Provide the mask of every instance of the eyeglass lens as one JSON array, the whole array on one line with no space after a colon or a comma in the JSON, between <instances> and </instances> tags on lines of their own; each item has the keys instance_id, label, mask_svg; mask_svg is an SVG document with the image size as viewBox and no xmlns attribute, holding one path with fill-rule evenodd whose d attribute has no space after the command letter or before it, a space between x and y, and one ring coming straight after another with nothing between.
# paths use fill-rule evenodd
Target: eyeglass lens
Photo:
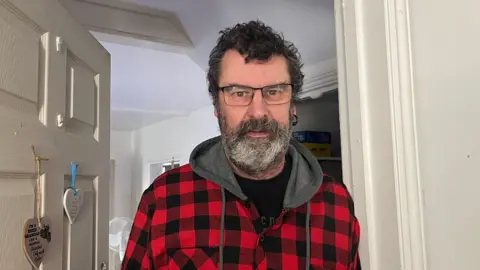
<instances>
[{"instance_id":1,"label":"eyeglass lens","mask_svg":"<svg viewBox=\"0 0 480 270\"><path fill-rule=\"evenodd\" d=\"M256 89L250 87L242 86L230 86L230 87L224 87L225 101L228 105L245 106L250 104L253 99L254 94ZM283 104L289 102L291 98L292 86L288 84L281 84L279 85L273 85L264 87L261 89L263 98L267 104L275 105L278 104Z\"/></svg>"}]
</instances>

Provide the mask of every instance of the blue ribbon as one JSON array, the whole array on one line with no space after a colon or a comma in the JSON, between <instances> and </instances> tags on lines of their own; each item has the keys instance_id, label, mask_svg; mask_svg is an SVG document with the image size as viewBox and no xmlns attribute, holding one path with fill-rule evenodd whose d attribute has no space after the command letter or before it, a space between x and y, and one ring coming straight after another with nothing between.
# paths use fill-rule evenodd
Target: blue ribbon
<instances>
[{"instance_id":1,"label":"blue ribbon","mask_svg":"<svg viewBox=\"0 0 480 270\"><path fill-rule=\"evenodd\" d=\"M71 165L72 177L72 181L71 185L73 190L74 190L74 196L77 196L77 190L75 186L76 177L77 171L77 166L79 166L75 163L72 163Z\"/></svg>"}]
</instances>

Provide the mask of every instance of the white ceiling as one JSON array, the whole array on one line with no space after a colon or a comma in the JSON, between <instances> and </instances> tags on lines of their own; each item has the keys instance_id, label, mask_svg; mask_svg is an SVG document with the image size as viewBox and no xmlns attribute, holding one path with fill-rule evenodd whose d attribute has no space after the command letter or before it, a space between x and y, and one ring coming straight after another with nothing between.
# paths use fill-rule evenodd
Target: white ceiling
<instances>
[{"instance_id":1,"label":"white ceiling","mask_svg":"<svg viewBox=\"0 0 480 270\"><path fill-rule=\"evenodd\" d=\"M140 128L168 118L187 114L192 111L210 104L210 99L207 92L205 72L209 54L217 39L219 30L237 23L258 18L283 33L286 39L293 41L298 48L307 67L315 67L318 63L335 58L335 38L333 0L244 0L240 1L224 0L121 0L176 13L193 45L192 49L183 49L176 53L171 50L148 49L108 42L100 38L101 42L110 53L112 58L111 84L112 128L119 130L131 130Z\"/></svg>"}]
</instances>

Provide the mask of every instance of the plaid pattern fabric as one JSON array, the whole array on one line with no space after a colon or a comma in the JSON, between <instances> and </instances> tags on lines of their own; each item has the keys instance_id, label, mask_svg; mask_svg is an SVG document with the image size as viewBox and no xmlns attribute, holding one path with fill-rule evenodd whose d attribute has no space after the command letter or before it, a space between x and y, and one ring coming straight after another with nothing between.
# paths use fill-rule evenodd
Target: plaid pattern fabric
<instances>
[{"instance_id":1,"label":"plaid pattern fabric","mask_svg":"<svg viewBox=\"0 0 480 270\"><path fill-rule=\"evenodd\" d=\"M360 270L358 252L358 247L360 230L358 222L354 215L353 202L345 186L325 175L321 188L309 202L294 209L284 210L274 226L264 231L258 211L247 201L242 201L216 184L205 179L194 173L188 164L179 168L171 170L158 178L154 182L143 194L134 222L122 266L122 270L145 269L219 269L222 262L225 269L306 269L309 262L309 269L350 270ZM224 229L221 236L222 222ZM218 247L223 243L223 248Z\"/></svg>"}]
</instances>

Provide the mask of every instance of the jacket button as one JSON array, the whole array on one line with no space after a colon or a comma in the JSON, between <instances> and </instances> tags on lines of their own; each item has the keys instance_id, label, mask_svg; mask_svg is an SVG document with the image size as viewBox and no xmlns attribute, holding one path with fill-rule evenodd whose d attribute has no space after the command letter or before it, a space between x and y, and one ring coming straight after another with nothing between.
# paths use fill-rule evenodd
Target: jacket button
<instances>
[{"instance_id":1,"label":"jacket button","mask_svg":"<svg viewBox=\"0 0 480 270\"><path fill-rule=\"evenodd\" d=\"M263 242L265 238L263 234L259 236L261 237L259 238L260 242Z\"/></svg>"}]
</instances>

